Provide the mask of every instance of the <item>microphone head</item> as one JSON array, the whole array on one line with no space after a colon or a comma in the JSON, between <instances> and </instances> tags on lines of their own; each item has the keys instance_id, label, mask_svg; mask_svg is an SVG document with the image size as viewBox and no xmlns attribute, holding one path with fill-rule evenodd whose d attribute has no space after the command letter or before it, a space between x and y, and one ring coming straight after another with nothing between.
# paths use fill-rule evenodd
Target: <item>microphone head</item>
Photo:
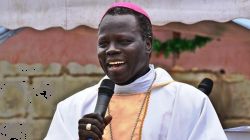
<instances>
[{"instance_id":1,"label":"microphone head","mask_svg":"<svg viewBox=\"0 0 250 140\"><path fill-rule=\"evenodd\" d=\"M101 115L104 119L104 117L106 113L106 111L108 107L108 105L112 96L113 96L115 84L109 79L104 79L101 83L100 87L99 88L97 101L96 105L95 110L94 112Z\"/></svg>"},{"instance_id":2,"label":"microphone head","mask_svg":"<svg viewBox=\"0 0 250 140\"><path fill-rule=\"evenodd\" d=\"M105 95L112 97L113 93L114 93L114 89L115 85L114 82L109 79L104 79L101 83L100 87L99 88L99 93L103 94L107 94Z\"/></svg>"},{"instance_id":3,"label":"microphone head","mask_svg":"<svg viewBox=\"0 0 250 140\"><path fill-rule=\"evenodd\" d=\"M198 86L198 90L199 89L207 95L209 95L210 94L213 87L213 81L212 80L208 78L204 78Z\"/></svg>"}]
</instances>

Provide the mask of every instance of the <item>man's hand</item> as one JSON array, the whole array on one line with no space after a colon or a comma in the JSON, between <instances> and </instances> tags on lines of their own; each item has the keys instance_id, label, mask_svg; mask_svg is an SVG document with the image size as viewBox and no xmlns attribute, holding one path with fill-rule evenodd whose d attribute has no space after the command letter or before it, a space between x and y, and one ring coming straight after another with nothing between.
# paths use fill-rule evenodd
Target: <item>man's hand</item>
<instances>
[{"instance_id":1,"label":"man's hand","mask_svg":"<svg viewBox=\"0 0 250 140\"><path fill-rule=\"evenodd\" d=\"M103 119L100 114L92 113L90 114L85 115L79 120L78 125L78 130L79 140L88 140L88 138L92 138L92 140L102 140L102 137L104 129L107 125L111 122L112 118L111 116L108 116ZM87 124L91 124L91 126L90 130L87 130L86 128Z\"/></svg>"}]
</instances>

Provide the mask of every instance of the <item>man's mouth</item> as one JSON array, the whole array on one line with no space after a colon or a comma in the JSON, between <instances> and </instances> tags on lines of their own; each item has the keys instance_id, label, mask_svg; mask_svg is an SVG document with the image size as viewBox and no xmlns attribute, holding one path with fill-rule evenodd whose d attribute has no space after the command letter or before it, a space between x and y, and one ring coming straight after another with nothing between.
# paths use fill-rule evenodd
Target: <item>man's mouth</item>
<instances>
[{"instance_id":1,"label":"man's mouth","mask_svg":"<svg viewBox=\"0 0 250 140\"><path fill-rule=\"evenodd\" d=\"M116 67L118 67L126 63L123 61L111 61L113 62L108 62L107 64L109 68Z\"/></svg>"}]
</instances>

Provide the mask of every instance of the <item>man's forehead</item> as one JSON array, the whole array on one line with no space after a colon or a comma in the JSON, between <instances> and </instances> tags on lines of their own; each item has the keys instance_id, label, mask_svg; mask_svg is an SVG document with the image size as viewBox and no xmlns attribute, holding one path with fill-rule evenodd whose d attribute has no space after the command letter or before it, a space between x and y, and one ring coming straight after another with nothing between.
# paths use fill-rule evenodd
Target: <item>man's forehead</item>
<instances>
[{"instance_id":1,"label":"man's forehead","mask_svg":"<svg viewBox=\"0 0 250 140\"><path fill-rule=\"evenodd\" d=\"M126 29L130 28L130 30L134 30L138 29L138 26L136 18L132 15L106 15L102 21L99 27L99 31L101 30L105 30L106 28L110 29L115 28L126 28Z\"/></svg>"}]
</instances>

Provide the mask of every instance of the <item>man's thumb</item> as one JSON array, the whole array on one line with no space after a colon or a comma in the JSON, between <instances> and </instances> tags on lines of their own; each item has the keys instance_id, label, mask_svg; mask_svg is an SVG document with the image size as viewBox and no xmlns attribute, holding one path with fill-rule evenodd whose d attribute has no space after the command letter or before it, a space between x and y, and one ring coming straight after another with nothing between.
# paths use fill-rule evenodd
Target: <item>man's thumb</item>
<instances>
[{"instance_id":1,"label":"man's thumb","mask_svg":"<svg viewBox=\"0 0 250 140\"><path fill-rule=\"evenodd\" d=\"M111 122L112 118L112 116L110 115L106 116L104 119L105 127Z\"/></svg>"}]
</instances>

